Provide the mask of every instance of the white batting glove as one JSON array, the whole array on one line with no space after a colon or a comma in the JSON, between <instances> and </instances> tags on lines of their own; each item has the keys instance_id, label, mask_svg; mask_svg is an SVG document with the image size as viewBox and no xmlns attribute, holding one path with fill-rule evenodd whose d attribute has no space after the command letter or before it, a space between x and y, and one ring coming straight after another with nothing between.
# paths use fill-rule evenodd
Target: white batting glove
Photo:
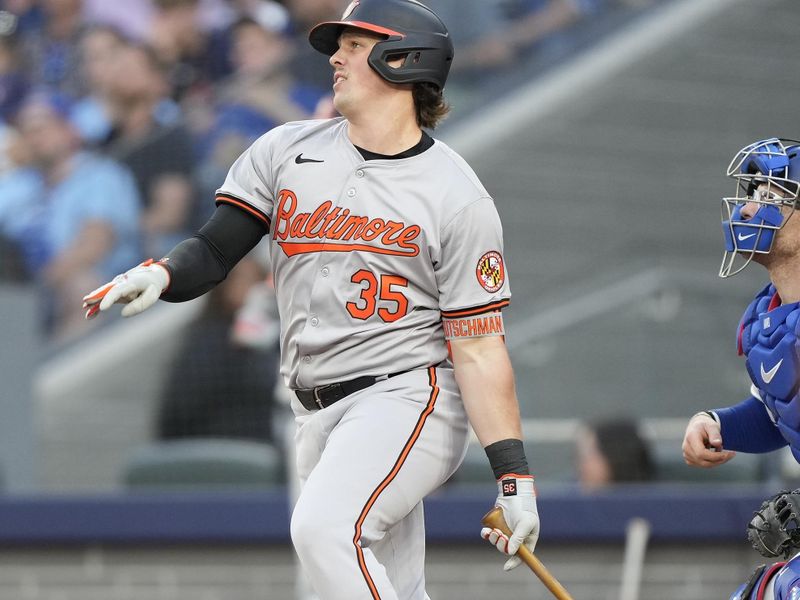
<instances>
[{"instance_id":1,"label":"white batting glove","mask_svg":"<svg viewBox=\"0 0 800 600\"><path fill-rule=\"evenodd\" d=\"M116 276L112 281L91 292L83 298L83 307L86 311L85 318L92 319L100 312L106 310L117 302L125 304L121 312L122 316L129 317L140 313L153 305L168 286L170 281L169 271L164 266L150 259L124 273Z\"/></svg>"},{"instance_id":2,"label":"white batting glove","mask_svg":"<svg viewBox=\"0 0 800 600\"><path fill-rule=\"evenodd\" d=\"M538 540L540 525L537 508L533 476L513 475L502 476L498 481L498 497L495 504L502 509L504 518L512 533L510 537L498 529L484 527L481 531L481 536L490 542L501 552L511 556L504 565L504 571L508 571L518 566L522 561L516 554L521 545L525 545L532 552Z\"/></svg>"}]
</instances>

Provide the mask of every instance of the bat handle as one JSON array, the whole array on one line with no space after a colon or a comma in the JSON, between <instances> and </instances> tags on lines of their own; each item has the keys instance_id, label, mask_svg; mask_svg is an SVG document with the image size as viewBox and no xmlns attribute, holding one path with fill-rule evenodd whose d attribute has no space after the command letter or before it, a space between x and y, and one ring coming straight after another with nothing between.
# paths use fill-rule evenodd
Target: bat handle
<instances>
[{"instance_id":1,"label":"bat handle","mask_svg":"<svg viewBox=\"0 0 800 600\"><path fill-rule=\"evenodd\" d=\"M551 574L537 557L525 546L521 545L517 552L517 554L536 575L553 595L557 600L573 600L573 598L556 578ZM495 507L484 516L481 521L484 526L500 530L507 536L511 536L511 531L505 521L501 508Z\"/></svg>"}]
</instances>

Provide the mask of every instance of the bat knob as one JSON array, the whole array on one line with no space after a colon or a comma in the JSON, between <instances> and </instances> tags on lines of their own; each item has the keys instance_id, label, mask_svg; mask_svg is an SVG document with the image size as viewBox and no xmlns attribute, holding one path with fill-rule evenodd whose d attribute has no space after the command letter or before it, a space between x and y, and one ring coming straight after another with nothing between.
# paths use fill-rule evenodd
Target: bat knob
<instances>
[{"instance_id":1,"label":"bat knob","mask_svg":"<svg viewBox=\"0 0 800 600\"><path fill-rule=\"evenodd\" d=\"M499 507L495 507L487 513L481 520L481 522L484 526L499 530L505 534L510 535L510 530L504 518L502 509Z\"/></svg>"}]
</instances>

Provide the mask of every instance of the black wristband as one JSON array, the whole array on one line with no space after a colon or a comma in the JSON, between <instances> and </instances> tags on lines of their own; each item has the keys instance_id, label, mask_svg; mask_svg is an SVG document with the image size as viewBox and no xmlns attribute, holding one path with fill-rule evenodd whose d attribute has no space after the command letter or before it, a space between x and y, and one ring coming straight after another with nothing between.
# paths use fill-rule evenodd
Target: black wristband
<instances>
[{"instance_id":1,"label":"black wristband","mask_svg":"<svg viewBox=\"0 0 800 600\"><path fill-rule=\"evenodd\" d=\"M529 469L522 441L517 439L506 439L490 444L484 449L488 458L496 479L504 475L509 474L529 475Z\"/></svg>"}]
</instances>

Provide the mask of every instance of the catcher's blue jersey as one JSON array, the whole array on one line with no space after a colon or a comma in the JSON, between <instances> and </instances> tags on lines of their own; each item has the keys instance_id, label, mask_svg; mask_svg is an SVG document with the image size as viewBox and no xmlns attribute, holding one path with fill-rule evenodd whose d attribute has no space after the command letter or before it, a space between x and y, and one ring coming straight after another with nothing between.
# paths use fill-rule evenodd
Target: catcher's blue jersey
<instances>
[{"instance_id":1,"label":"catcher's blue jersey","mask_svg":"<svg viewBox=\"0 0 800 600\"><path fill-rule=\"evenodd\" d=\"M797 339L800 334L800 303L782 304L774 286L770 284L759 293L744 313L739 327L739 352L745 356L748 374L783 437L789 444L794 457L800 462L800 400L798 396L798 384L800 380L800 344Z\"/></svg>"}]
</instances>

